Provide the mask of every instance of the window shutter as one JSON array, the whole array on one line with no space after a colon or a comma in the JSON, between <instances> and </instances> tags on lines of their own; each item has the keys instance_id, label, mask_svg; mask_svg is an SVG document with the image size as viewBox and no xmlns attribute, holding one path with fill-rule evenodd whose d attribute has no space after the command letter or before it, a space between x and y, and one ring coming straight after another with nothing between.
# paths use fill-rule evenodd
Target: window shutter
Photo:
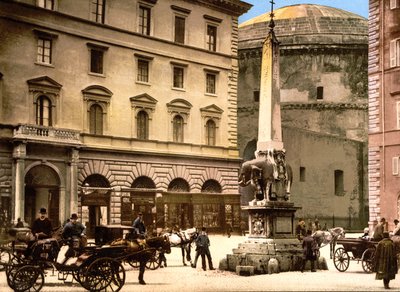
<instances>
[{"instance_id":1,"label":"window shutter","mask_svg":"<svg viewBox=\"0 0 400 292\"><path fill-rule=\"evenodd\" d=\"M398 158L397 156L392 158L392 174L395 175L399 175L399 156Z\"/></svg>"},{"instance_id":2,"label":"window shutter","mask_svg":"<svg viewBox=\"0 0 400 292\"><path fill-rule=\"evenodd\" d=\"M395 40L390 41L390 54L389 52L390 58L390 68L398 66L397 65L397 50L396 46L397 42L397 39Z\"/></svg>"}]
</instances>

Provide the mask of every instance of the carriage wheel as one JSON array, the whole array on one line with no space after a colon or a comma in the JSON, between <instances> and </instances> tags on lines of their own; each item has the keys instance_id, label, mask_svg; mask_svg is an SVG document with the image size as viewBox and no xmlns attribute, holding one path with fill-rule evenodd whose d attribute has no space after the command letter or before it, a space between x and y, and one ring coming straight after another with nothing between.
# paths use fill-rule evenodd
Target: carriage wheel
<instances>
[{"instance_id":1,"label":"carriage wheel","mask_svg":"<svg viewBox=\"0 0 400 292\"><path fill-rule=\"evenodd\" d=\"M43 271L37 267L28 265L20 268L15 272L13 279L13 290L18 292L29 291L39 291L42 289L44 282L44 278Z\"/></svg>"},{"instance_id":2,"label":"carriage wheel","mask_svg":"<svg viewBox=\"0 0 400 292\"><path fill-rule=\"evenodd\" d=\"M7 282L10 288L14 289L14 278L15 274L19 268L23 266L22 260L18 257L14 255L11 255L11 259L10 260L9 265L6 265L5 273L6 273Z\"/></svg>"},{"instance_id":3,"label":"carriage wheel","mask_svg":"<svg viewBox=\"0 0 400 292\"><path fill-rule=\"evenodd\" d=\"M81 283L82 287L85 280L85 274L90 263L91 262L86 261L81 264L78 269L72 271L72 275L74 280L76 280L80 285Z\"/></svg>"},{"instance_id":4,"label":"carriage wheel","mask_svg":"<svg viewBox=\"0 0 400 292\"><path fill-rule=\"evenodd\" d=\"M368 248L363 252L362 259L362 267L364 271L368 273L372 273L373 271L373 261L375 253L375 248Z\"/></svg>"},{"instance_id":5,"label":"carriage wheel","mask_svg":"<svg viewBox=\"0 0 400 292\"><path fill-rule=\"evenodd\" d=\"M146 263L146 268L150 269L151 270L155 270L160 267L160 260L159 262L160 257L160 253L157 251Z\"/></svg>"},{"instance_id":6,"label":"carriage wheel","mask_svg":"<svg viewBox=\"0 0 400 292\"><path fill-rule=\"evenodd\" d=\"M133 258L129 258L126 260L128 264L134 268L139 268L140 264L140 262Z\"/></svg>"},{"instance_id":7,"label":"carriage wheel","mask_svg":"<svg viewBox=\"0 0 400 292\"><path fill-rule=\"evenodd\" d=\"M10 251L5 249L1 249L0 252L0 271L3 271L7 268L5 267L11 263L11 258L12 256Z\"/></svg>"},{"instance_id":8,"label":"carriage wheel","mask_svg":"<svg viewBox=\"0 0 400 292\"><path fill-rule=\"evenodd\" d=\"M91 291L100 291L104 290L109 291L119 291L125 283L125 271L121 263L117 261L110 258L99 258L89 265L84 275L84 281L81 283L84 288Z\"/></svg>"},{"instance_id":9,"label":"carriage wheel","mask_svg":"<svg viewBox=\"0 0 400 292\"><path fill-rule=\"evenodd\" d=\"M334 254L334 259L333 257L334 264L337 270L341 272L345 272L348 268L349 266L350 258L348 254L344 249L345 248L337 248Z\"/></svg>"}]
</instances>

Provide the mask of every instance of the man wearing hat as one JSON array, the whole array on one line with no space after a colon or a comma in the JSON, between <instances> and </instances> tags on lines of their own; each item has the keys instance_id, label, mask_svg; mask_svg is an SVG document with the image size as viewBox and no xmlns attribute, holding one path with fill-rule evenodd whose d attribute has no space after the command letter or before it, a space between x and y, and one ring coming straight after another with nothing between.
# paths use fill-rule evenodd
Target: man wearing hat
<instances>
[{"instance_id":1,"label":"man wearing hat","mask_svg":"<svg viewBox=\"0 0 400 292\"><path fill-rule=\"evenodd\" d=\"M395 219L394 222L395 227L393 231L393 235L400 235L400 227L399 220Z\"/></svg>"},{"instance_id":2,"label":"man wearing hat","mask_svg":"<svg viewBox=\"0 0 400 292\"><path fill-rule=\"evenodd\" d=\"M33 234L34 234L37 239L41 239L50 238L52 233L52 225L51 221L47 218L47 212L46 208L41 208L39 212L40 214L39 218L38 218L34 221L31 229Z\"/></svg>"},{"instance_id":3,"label":"man wearing hat","mask_svg":"<svg viewBox=\"0 0 400 292\"><path fill-rule=\"evenodd\" d=\"M395 251L394 243L389 237L389 232L385 231L383 233L383 238L377 245L374 257L374 271L376 271L376 275L375 280L383 280L384 288L386 289L390 289L389 284L390 280L393 280L398 271L397 259Z\"/></svg>"},{"instance_id":4,"label":"man wearing hat","mask_svg":"<svg viewBox=\"0 0 400 292\"><path fill-rule=\"evenodd\" d=\"M132 226L135 230L137 234L141 235L142 237L144 236L146 232L146 228L144 224L143 217L143 215L141 211L140 213L139 211L138 216L134 221Z\"/></svg>"},{"instance_id":5,"label":"man wearing hat","mask_svg":"<svg viewBox=\"0 0 400 292\"><path fill-rule=\"evenodd\" d=\"M86 238L85 231L86 233L86 228L82 223L78 221L78 215L74 212L71 216L70 221L64 226L62 234L63 238L67 238L66 239L70 238L77 237L81 239L81 245L84 246L86 245Z\"/></svg>"}]
</instances>

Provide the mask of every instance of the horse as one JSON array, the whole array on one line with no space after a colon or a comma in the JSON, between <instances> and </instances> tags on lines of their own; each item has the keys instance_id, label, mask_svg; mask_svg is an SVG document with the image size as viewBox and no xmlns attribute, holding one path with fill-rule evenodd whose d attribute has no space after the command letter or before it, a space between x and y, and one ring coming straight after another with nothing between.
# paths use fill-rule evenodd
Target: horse
<instances>
[{"instance_id":1,"label":"horse","mask_svg":"<svg viewBox=\"0 0 400 292\"><path fill-rule=\"evenodd\" d=\"M182 252L182 258L184 266L188 266L187 265L185 261L185 251L186 253L186 260L190 262L190 264L192 264L191 253L191 244L197 237L198 233L196 228L190 228L188 229L176 232L164 233L168 236L171 247L180 247Z\"/></svg>"},{"instance_id":2,"label":"horse","mask_svg":"<svg viewBox=\"0 0 400 292\"><path fill-rule=\"evenodd\" d=\"M312 235L312 236L316 241L318 245L319 248L323 247L328 244L330 244L330 257L332 260L337 238L338 239L346 237L345 236L345 232L344 228L340 227L336 227L332 228L327 230L328 231L319 230L315 231Z\"/></svg>"},{"instance_id":3,"label":"horse","mask_svg":"<svg viewBox=\"0 0 400 292\"><path fill-rule=\"evenodd\" d=\"M146 264L154 255L154 249L159 249L166 250L167 253L170 252L170 246L169 242L166 237L158 237L147 239L117 239L111 242L109 246L120 246L122 245L127 247L127 251L134 254L126 259L127 262L139 262L139 277L138 275L139 284L145 285L144 275Z\"/></svg>"}]
</instances>

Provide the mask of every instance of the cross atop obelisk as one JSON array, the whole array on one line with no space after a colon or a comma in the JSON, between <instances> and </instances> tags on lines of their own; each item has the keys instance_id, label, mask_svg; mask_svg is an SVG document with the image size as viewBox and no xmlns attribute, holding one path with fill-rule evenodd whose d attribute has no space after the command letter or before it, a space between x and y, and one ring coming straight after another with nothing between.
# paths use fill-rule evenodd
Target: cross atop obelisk
<instances>
[{"instance_id":1,"label":"cross atop obelisk","mask_svg":"<svg viewBox=\"0 0 400 292\"><path fill-rule=\"evenodd\" d=\"M274 149L279 150L283 149L280 104L279 79L279 43L275 35L274 29L275 25L273 17L274 17L273 6L275 2L271 0L271 10L270 17L271 19L269 24L270 30L263 44L262 53L261 78L260 85L259 123L258 130L258 136L257 151L265 151Z\"/></svg>"}]
</instances>

